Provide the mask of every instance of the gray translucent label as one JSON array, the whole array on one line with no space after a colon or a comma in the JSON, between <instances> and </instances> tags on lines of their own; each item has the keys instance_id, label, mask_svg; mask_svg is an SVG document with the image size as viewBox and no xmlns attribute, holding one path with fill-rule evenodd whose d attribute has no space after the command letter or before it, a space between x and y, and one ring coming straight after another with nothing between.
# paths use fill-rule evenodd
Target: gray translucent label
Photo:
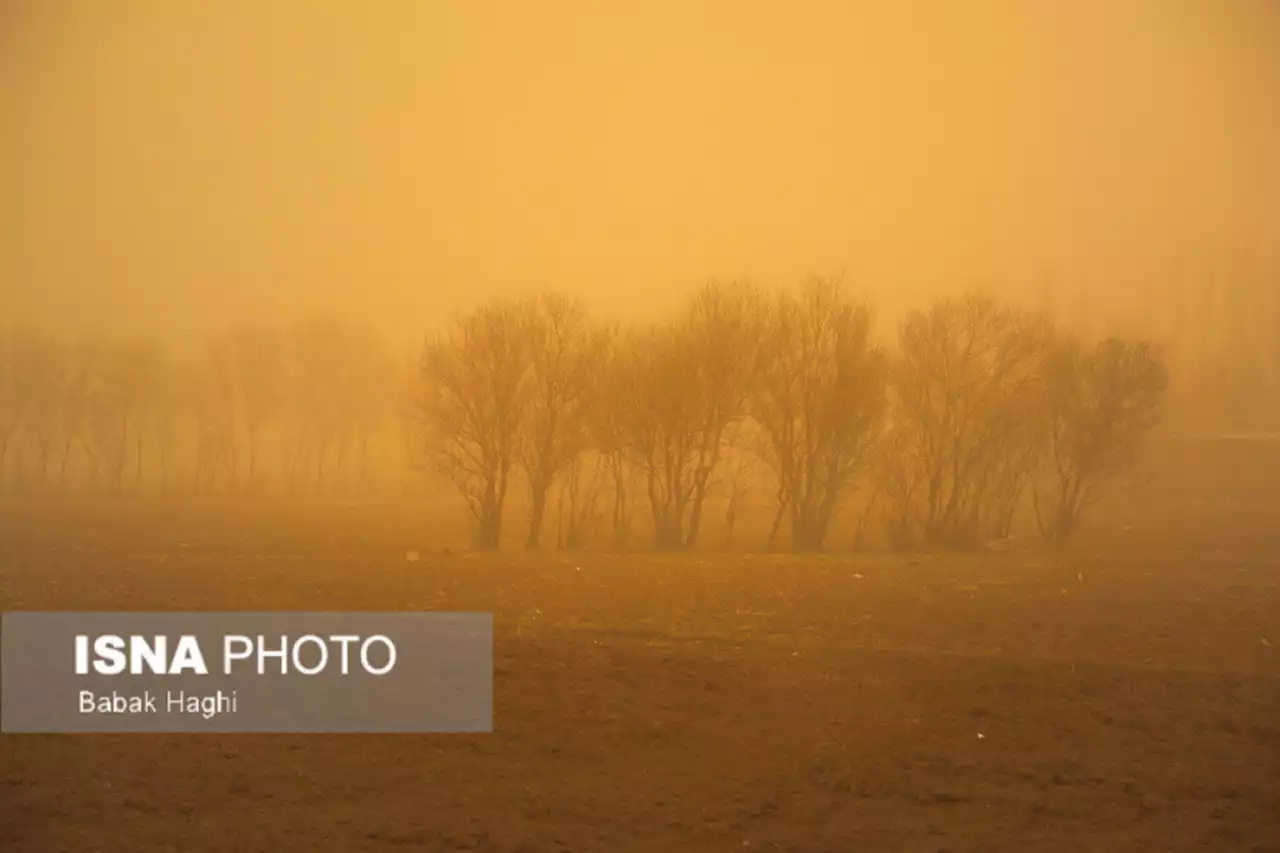
<instances>
[{"instance_id":1,"label":"gray translucent label","mask_svg":"<svg viewBox=\"0 0 1280 853\"><path fill-rule=\"evenodd\" d=\"M382 613L233 612L229 613L13 612L0 616L0 731L11 733L351 733L447 733L492 731L492 615L487 613L402 612Z\"/></svg>"}]
</instances>

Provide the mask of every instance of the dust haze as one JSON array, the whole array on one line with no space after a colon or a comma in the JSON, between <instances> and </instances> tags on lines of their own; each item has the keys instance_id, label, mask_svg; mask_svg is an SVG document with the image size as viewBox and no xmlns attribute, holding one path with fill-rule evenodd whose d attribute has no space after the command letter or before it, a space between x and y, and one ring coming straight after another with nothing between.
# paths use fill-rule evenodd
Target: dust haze
<instances>
[{"instance_id":1,"label":"dust haze","mask_svg":"<svg viewBox=\"0 0 1280 853\"><path fill-rule=\"evenodd\" d=\"M603 310L628 315L671 305L694 284L716 275L790 283L809 273L843 269L888 309L976 283L1024 291L1052 278L1065 305L1101 317L1141 315L1178 270L1191 269L1229 289L1275 286L1280 230L1280 14L1270 2L982 3L805 3L784 14L771 3L536 4L387 2L362 12L328 0L297 9L256 4L81 4L7 3L2 96L5 235L0 250L0 312L30 321L191 334L237 320L281 321L320 309L359 313L404 342L457 307L547 286L587 297Z\"/></svg>"},{"instance_id":2,"label":"dust haze","mask_svg":"<svg viewBox=\"0 0 1280 853\"><path fill-rule=\"evenodd\" d=\"M496 731L439 738L20 738L0 740L0 850L132 849L600 851L914 849L1271 850L1280 833L1280 631L1276 631L1280 477L1280 6L1266 0L1079 2L573 2L185 3L10 0L0 6L0 610L470 610L494 613Z\"/></svg>"}]
</instances>

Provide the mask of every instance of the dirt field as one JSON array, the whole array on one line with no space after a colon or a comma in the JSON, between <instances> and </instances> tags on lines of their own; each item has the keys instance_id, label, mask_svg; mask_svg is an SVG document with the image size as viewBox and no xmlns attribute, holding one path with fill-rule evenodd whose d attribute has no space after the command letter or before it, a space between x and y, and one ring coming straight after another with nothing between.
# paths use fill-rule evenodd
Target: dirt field
<instances>
[{"instance_id":1,"label":"dirt field","mask_svg":"<svg viewBox=\"0 0 1280 853\"><path fill-rule=\"evenodd\" d=\"M496 733L476 736L0 736L0 850L7 851L745 851L1280 851L1280 553L1263 534L1220 548L1089 544L1068 556L1010 553L950 557L589 554L444 554L411 511L368 508L256 511L144 505L4 508L0 545L0 608L15 609L484 609L496 613ZM422 560L406 562L406 548L422 549Z\"/></svg>"}]
</instances>

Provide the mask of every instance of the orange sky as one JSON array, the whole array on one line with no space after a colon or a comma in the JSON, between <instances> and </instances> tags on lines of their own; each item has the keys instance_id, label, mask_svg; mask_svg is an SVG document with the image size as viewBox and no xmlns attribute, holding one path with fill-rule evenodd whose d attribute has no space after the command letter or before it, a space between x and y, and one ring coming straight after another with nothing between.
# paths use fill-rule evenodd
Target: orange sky
<instances>
[{"instance_id":1,"label":"orange sky","mask_svg":"<svg viewBox=\"0 0 1280 853\"><path fill-rule=\"evenodd\" d=\"M1275 252L1280 242L1280 6L1265 0L1074 0L1070 3L972 2L566 2L380 0L376 3L9 0L0 46L0 316L133 328L166 325L185 333L238 317L273 319L322 308L355 312L402 336L484 296L550 286L578 292L619 313L664 306L705 277L746 274L775 283L842 267L886 304L923 289L960 288L976 280L1035 281L1048 271L1101 307L1137 301L1140 281L1167 276L1173 258Z\"/></svg>"}]
</instances>

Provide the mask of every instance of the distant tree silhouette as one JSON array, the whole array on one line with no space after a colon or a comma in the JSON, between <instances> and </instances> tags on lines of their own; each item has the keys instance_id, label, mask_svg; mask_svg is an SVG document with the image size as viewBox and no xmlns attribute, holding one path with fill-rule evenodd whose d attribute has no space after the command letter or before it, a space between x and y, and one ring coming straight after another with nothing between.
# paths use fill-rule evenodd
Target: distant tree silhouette
<instances>
[{"instance_id":1,"label":"distant tree silhouette","mask_svg":"<svg viewBox=\"0 0 1280 853\"><path fill-rule=\"evenodd\" d=\"M357 443L358 467L357 481L362 489L370 489L371 445L386 429L392 417L398 380L396 359L385 340L377 334L372 326L361 325L361 332L355 339L350 400L354 439Z\"/></svg>"},{"instance_id":2,"label":"distant tree silhouette","mask_svg":"<svg viewBox=\"0 0 1280 853\"><path fill-rule=\"evenodd\" d=\"M58 482L59 489L64 490L68 487L68 473L73 450L78 446L84 453L88 462L96 468L96 461L92 456L92 440L88 432L88 417L93 395L98 394L105 344L98 338L83 338L69 348L60 404L60 443Z\"/></svg>"},{"instance_id":3,"label":"distant tree silhouette","mask_svg":"<svg viewBox=\"0 0 1280 853\"><path fill-rule=\"evenodd\" d=\"M591 443L598 456L597 464L605 473L612 500L609 515L612 546L623 549L629 542L635 509L635 497L638 468L633 457L626 407L622 405L621 395L631 374L627 373L633 354L626 348L636 341L636 334L607 326L602 332L602 352L597 367L598 379L594 393L589 398L588 430Z\"/></svg>"},{"instance_id":4,"label":"distant tree silhouette","mask_svg":"<svg viewBox=\"0 0 1280 853\"><path fill-rule=\"evenodd\" d=\"M900 326L899 351L892 368L891 427L881 451L879 481L891 541L899 548L971 545L1001 530L1009 505L1030 475L1031 456L1023 450L1029 440L1029 403L1036 389L1053 330L1043 317L1000 305L984 295L939 301L927 311L913 311Z\"/></svg>"},{"instance_id":5,"label":"distant tree silhouette","mask_svg":"<svg viewBox=\"0 0 1280 853\"><path fill-rule=\"evenodd\" d=\"M286 347L278 329L267 326L241 326L231 330L226 337L226 345L238 400L238 409L241 413L245 429L247 457L246 479L250 488L258 488L258 468L262 430L281 415L285 400L288 364Z\"/></svg>"},{"instance_id":6,"label":"distant tree silhouette","mask_svg":"<svg viewBox=\"0 0 1280 853\"><path fill-rule=\"evenodd\" d=\"M592 399L604 350L603 335L589 324L585 305L579 300L548 292L541 295L532 303L527 345L530 371L527 407L516 449L518 459L525 472L529 488L527 548L539 548L548 493L558 476L575 463L588 446ZM582 482L576 475L572 484L575 490Z\"/></svg>"},{"instance_id":7,"label":"distant tree silhouette","mask_svg":"<svg viewBox=\"0 0 1280 853\"><path fill-rule=\"evenodd\" d=\"M150 427L159 477L158 490L162 496L169 494L173 486L175 452L181 441L183 426L190 422L190 364L172 353L162 367L157 385Z\"/></svg>"},{"instance_id":8,"label":"distant tree silhouette","mask_svg":"<svg viewBox=\"0 0 1280 853\"><path fill-rule=\"evenodd\" d=\"M778 514L773 531L784 513L789 516L793 551L821 550L832 518L854 477L866 462L883 423L887 366L885 356L871 344L871 316L868 308L847 298L840 278L810 280L799 293L782 292L771 311L761 345L758 389L749 407L766 434L764 457L779 484Z\"/></svg>"},{"instance_id":9,"label":"distant tree silhouette","mask_svg":"<svg viewBox=\"0 0 1280 853\"><path fill-rule=\"evenodd\" d=\"M239 459L237 433L237 394L234 359L228 339L224 336L217 336L205 342L196 360L191 377L193 383L190 398L195 430L195 486L198 491L209 492L216 490L220 474L229 489L236 488L239 470Z\"/></svg>"},{"instance_id":10,"label":"distant tree silhouette","mask_svg":"<svg viewBox=\"0 0 1280 853\"><path fill-rule=\"evenodd\" d=\"M645 479L653 524L654 546L663 549L690 548L697 542L705 500L724 447L726 430L744 416L756 383L760 341L764 328L765 302L758 288L745 283L711 283L698 290L677 318L630 335L619 356L615 390L621 427L631 455Z\"/></svg>"},{"instance_id":11,"label":"distant tree silhouette","mask_svg":"<svg viewBox=\"0 0 1280 853\"><path fill-rule=\"evenodd\" d=\"M715 479L715 483L724 493L726 500L721 546L726 550L734 548L739 515L743 502L757 485L760 473L761 445L763 441L758 422L751 417L747 417L731 427L725 438L727 449L721 464L722 472Z\"/></svg>"},{"instance_id":12,"label":"distant tree silhouette","mask_svg":"<svg viewBox=\"0 0 1280 853\"><path fill-rule=\"evenodd\" d=\"M153 338L138 337L128 342L123 353L129 391L129 418L132 428L135 470L133 488L137 492L142 490L144 460L144 444L155 422L157 411L164 403L164 385L169 356L163 346Z\"/></svg>"},{"instance_id":13,"label":"distant tree silhouette","mask_svg":"<svg viewBox=\"0 0 1280 853\"><path fill-rule=\"evenodd\" d=\"M47 482L48 469L56 448L60 423L60 406L67 366L67 353L61 342L51 334L43 330L27 327L16 331L12 352L18 371L17 393L20 412L19 423L20 433L24 438L32 468L33 483L26 484L28 488L43 489Z\"/></svg>"},{"instance_id":14,"label":"distant tree silhouette","mask_svg":"<svg viewBox=\"0 0 1280 853\"><path fill-rule=\"evenodd\" d=\"M767 541L786 528L793 551L820 550L841 507L864 475L876 489L859 509L855 542L869 518L881 518L894 548L958 547L1009 535L1019 512L1033 509L1038 529L1049 544L1067 543L1090 508L1134 461L1161 414L1169 379L1162 353L1144 341L1110 338L1095 344L1055 331L1048 318L976 295L941 300L904 318L892 354L873 342L871 311L831 276L769 295L747 282L710 283L697 289L679 310L655 322L622 328L593 323L583 302L556 293L487 303L427 340L411 365L402 369L373 327L341 317L319 315L290 326L238 325L203 339L177 357L157 337L64 339L38 327L0 326L0 490L84 489L121 494L189 482L197 493L266 491L277 473L287 494L340 494L369 488L380 435L401 398L405 465L445 475L470 507L477 547L497 547L514 469L529 487L527 548L543 545L550 508L558 547L577 550L604 532L616 549L629 546L633 517L647 507L654 548L687 549L697 545L709 495L726 498L722 546L732 547L743 501L753 489L773 488L777 510ZM1247 376L1238 394L1260 396L1277 381L1275 346L1257 333L1280 306L1261 299L1252 339L1215 343L1216 360L1183 359L1203 383ZM1190 308L1173 324L1189 340L1197 330ZM1237 326L1253 302L1235 307Z\"/></svg>"},{"instance_id":15,"label":"distant tree silhouette","mask_svg":"<svg viewBox=\"0 0 1280 853\"><path fill-rule=\"evenodd\" d=\"M598 453L593 460L588 453L581 453L573 458L566 468L561 478L557 496L557 546L566 550L579 550L586 545L600 519L600 497L607 470Z\"/></svg>"},{"instance_id":16,"label":"distant tree silhouette","mask_svg":"<svg viewBox=\"0 0 1280 853\"><path fill-rule=\"evenodd\" d=\"M1144 438L1159 421L1163 396L1168 386L1168 373L1159 353L1148 343L1109 338L1089 347L1076 338L1067 338L1054 345L1045 369L1041 405L1042 462L1033 493L1037 521L1043 537L1052 544L1066 543L1076 531L1084 511L1101 497L1110 481L1137 460Z\"/></svg>"},{"instance_id":17,"label":"distant tree silhouette","mask_svg":"<svg viewBox=\"0 0 1280 853\"><path fill-rule=\"evenodd\" d=\"M313 492L344 491L351 487L353 461L357 479L363 481L367 475L370 439L390 413L395 384L392 358L384 342L369 325L322 315L292 328L287 401L295 439L285 462L287 483L294 489L304 489L309 481ZM266 399L266 388L259 388L259 398Z\"/></svg>"},{"instance_id":18,"label":"distant tree silhouette","mask_svg":"<svg viewBox=\"0 0 1280 853\"><path fill-rule=\"evenodd\" d=\"M480 548L493 548L499 545L511 471L520 450L533 389L531 362L537 315L533 301L521 300L490 303L458 319L450 329L426 343L421 363L421 379L412 405L419 433L416 445L423 458L452 481L467 502L475 524L473 543Z\"/></svg>"}]
</instances>

